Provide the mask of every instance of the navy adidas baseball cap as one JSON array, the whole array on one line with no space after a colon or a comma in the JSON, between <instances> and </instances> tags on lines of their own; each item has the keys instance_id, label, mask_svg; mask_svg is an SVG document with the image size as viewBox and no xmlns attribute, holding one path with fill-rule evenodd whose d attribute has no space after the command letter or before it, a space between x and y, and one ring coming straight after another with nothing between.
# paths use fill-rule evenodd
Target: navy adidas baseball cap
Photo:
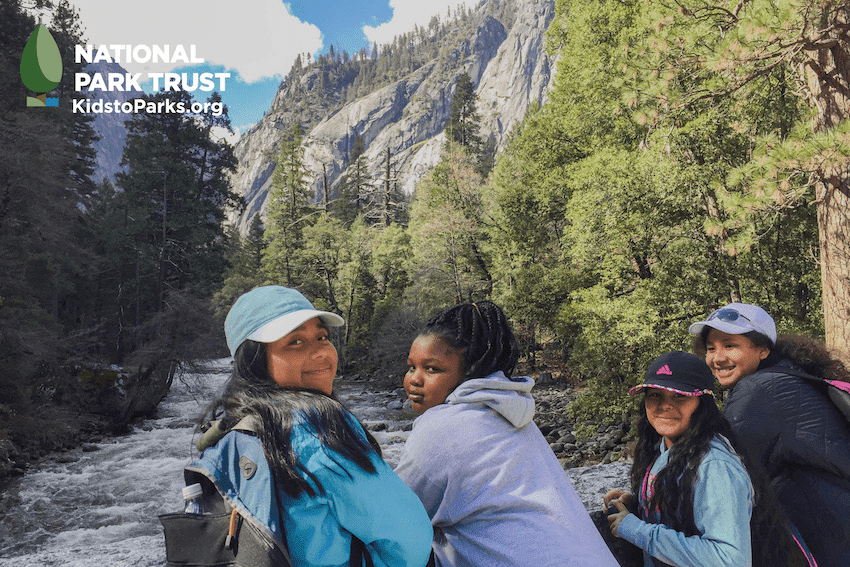
<instances>
[{"instance_id":1,"label":"navy adidas baseball cap","mask_svg":"<svg viewBox=\"0 0 850 567\"><path fill-rule=\"evenodd\" d=\"M239 297L230 310L225 321L225 331L228 347L234 356L240 345L246 340L268 343L274 342L290 333L307 321L318 316L324 324L330 327L338 327L344 325L344 318L331 312L316 310L310 301L297 290L280 286L263 286L246 293Z\"/></svg>"},{"instance_id":2,"label":"navy adidas baseball cap","mask_svg":"<svg viewBox=\"0 0 850 567\"><path fill-rule=\"evenodd\" d=\"M633 395L645 388L656 388L670 391L687 396L713 395L714 377L710 369L703 359L696 355L681 351L672 351L659 356L650 364L646 374L644 383L635 386L629 390L629 394Z\"/></svg>"}]
</instances>

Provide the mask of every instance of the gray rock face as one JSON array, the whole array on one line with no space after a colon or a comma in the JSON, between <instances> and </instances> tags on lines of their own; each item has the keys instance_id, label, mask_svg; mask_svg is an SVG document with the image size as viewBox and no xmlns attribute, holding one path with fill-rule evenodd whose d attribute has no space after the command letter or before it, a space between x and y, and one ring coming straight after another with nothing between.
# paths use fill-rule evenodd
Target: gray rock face
<instances>
[{"instance_id":1,"label":"gray rock face","mask_svg":"<svg viewBox=\"0 0 850 567\"><path fill-rule=\"evenodd\" d=\"M122 169L120 165L127 136L127 129L126 124L132 117L133 113L113 112L93 113L94 121L92 125L100 138L94 145L96 150L96 169L91 178L97 183L106 178L114 183L116 174ZM136 89L128 91L89 91L92 104L98 101L104 104L114 105L133 100L143 95L143 91ZM117 63L98 62L87 65L86 72L92 75L101 75L106 83L109 72L122 74L126 71Z\"/></svg>"},{"instance_id":2,"label":"gray rock face","mask_svg":"<svg viewBox=\"0 0 850 567\"><path fill-rule=\"evenodd\" d=\"M349 149L356 136L361 136L366 146L367 175L380 180L389 149L395 181L406 194L412 194L417 184L438 162L457 80L465 72L471 77L479 97L478 109L481 120L480 137L495 140L497 150L503 149L509 130L522 119L531 104L544 102L550 87L553 62L544 50L544 33L554 14L554 0L485 0L476 9L484 15L475 33L467 40L402 79L349 103L330 115L319 118L313 109L308 115L286 115L288 89L280 90L265 118L253 129L242 136L234 149L240 165L232 180L236 191L244 197L248 205L244 214L230 218L244 232L253 216L264 212L274 164L273 160L285 131L275 127L275 123L299 121L308 133L303 143L307 180L319 199L325 190L326 179L331 197L335 194L348 164ZM488 13L513 3L515 17L508 27ZM301 81L317 80L314 74L306 74Z\"/></svg>"},{"instance_id":3,"label":"gray rock face","mask_svg":"<svg viewBox=\"0 0 850 567\"><path fill-rule=\"evenodd\" d=\"M513 127L522 120L526 112L533 103L544 105L548 94L555 61L546 54L544 47L544 33L554 16L554 2L546 0L525 0L519 7L519 15L508 36L501 46L497 55L488 65L477 87L478 101L477 107L481 120L481 129L496 141L497 148L503 148L508 134Z\"/></svg>"}]
</instances>

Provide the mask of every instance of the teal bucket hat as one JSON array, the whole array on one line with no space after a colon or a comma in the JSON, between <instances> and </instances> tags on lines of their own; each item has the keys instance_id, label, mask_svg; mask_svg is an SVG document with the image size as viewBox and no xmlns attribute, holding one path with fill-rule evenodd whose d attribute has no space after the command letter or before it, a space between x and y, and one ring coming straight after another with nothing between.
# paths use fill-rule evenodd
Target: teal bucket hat
<instances>
[{"instance_id":1,"label":"teal bucket hat","mask_svg":"<svg viewBox=\"0 0 850 567\"><path fill-rule=\"evenodd\" d=\"M271 343L289 334L305 322L318 316L324 324L330 327L343 326L345 322L342 317L331 312L316 310L310 301L296 290L280 286L263 286L246 293L239 297L230 310L225 321L225 336L232 356L246 339L264 343Z\"/></svg>"}]
</instances>

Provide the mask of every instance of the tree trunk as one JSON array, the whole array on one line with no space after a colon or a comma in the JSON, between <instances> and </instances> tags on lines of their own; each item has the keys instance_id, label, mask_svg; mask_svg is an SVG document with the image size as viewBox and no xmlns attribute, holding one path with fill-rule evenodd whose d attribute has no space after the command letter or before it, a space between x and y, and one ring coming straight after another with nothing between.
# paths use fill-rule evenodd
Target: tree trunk
<instances>
[{"instance_id":1,"label":"tree trunk","mask_svg":"<svg viewBox=\"0 0 850 567\"><path fill-rule=\"evenodd\" d=\"M825 336L826 345L846 361L850 359L850 188L848 184L848 160L828 156L819 172L816 195L822 284ZM810 58L804 66L811 104L816 110L814 132L824 132L850 117L850 46L842 31L850 19L850 10L843 8L834 13L832 23L837 31L833 42L810 53Z\"/></svg>"},{"instance_id":2,"label":"tree trunk","mask_svg":"<svg viewBox=\"0 0 850 567\"><path fill-rule=\"evenodd\" d=\"M850 192L844 179L837 183L824 182L819 185L817 212L818 221L825 338L827 346L843 359L850 362Z\"/></svg>"}]
</instances>

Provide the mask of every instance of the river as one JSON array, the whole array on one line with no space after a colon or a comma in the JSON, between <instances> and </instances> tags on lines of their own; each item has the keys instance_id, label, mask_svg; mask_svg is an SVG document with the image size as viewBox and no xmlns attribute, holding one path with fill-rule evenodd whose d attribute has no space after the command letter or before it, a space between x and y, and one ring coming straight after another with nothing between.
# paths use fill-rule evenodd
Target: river
<instances>
[{"instance_id":1,"label":"river","mask_svg":"<svg viewBox=\"0 0 850 567\"><path fill-rule=\"evenodd\" d=\"M181 509L182 469L193 457L194 426L193 421L224 386L231 367L230 358L211 362L208 372L186 375L176 381L152 418L135 422L130 433L49 457L30 469L21 477L9 481L0 497L0 567L160 567L165 565L164 541L157 515ZM385 459L392 465L396 465L414 415L408 412L386 409L387 404L398 397L390 394L364 391L359 384L340 381L336 387L337 395L373 432L383 449Z\"/></svg>"}]
</instances>

